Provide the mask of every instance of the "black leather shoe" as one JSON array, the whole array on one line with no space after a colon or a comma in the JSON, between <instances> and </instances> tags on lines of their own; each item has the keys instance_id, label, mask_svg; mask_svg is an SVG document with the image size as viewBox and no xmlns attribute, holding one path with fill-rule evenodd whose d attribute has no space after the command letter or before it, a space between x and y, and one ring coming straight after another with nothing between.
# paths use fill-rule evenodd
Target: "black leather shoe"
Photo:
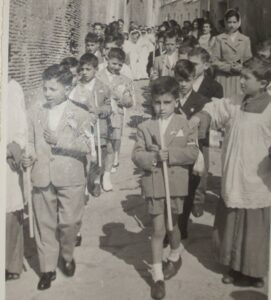
<instances>
[{"instance_id":1,"label":"black leather shoe","mask_svg":"<svg viewBox=\"0 0 271 300\"><path fill-rule=\"evenodd\" d=\"M167 260L163 265L163 269L164 279L167 280L168 280L177 274L182 264L182 260L181 255L179 259L179 260L175 262L171 261L172 260Z\"/></svg>"},{"instance_id":2,"label":"black leather shoe","mask_svg":"<svg viewBox=\"0 0 271 300\"><path fill-rule=\"evenodd\" d=\"M240 282L241 277L242 277L240 272L234 271L236 270L230 269L228 273L223 275L222 282L225 284L233 284L237 281L239 280Z\"/></svg>"},{"instance_id":3,"label":"black leather shoe","mask_svg":"<svg viewBox=\"0 0 271 300\"><path fill-rule=\"evenodd\" d=\"M256 288L263 288L264 286L264 282L263 278L260 278L250 277L251 285L252 286Z\"/></svg>"},{"instance_id":4,"label":"black leather shoe","mask_svg":"<svg viewBox=\"0 0 271 300\"><path fill-rule=\"evenodd\" d=\"M159 281L154 282L151 287L151 297L156 300L159 300L164 298L165 296L165 282L161 280L157 280Z\"/></svg>"},{"instance_id":5,"label":"black leather shoe","mask_svg":"<svg viewBox=\"0 0 271 300\"><path fill-rule=\"evenodd\" d=\"M74 259L73 258L71 262L68 262L63 259L63 270L62 270L65 275L69 277L72 277L73 276L75 272L76 266Z\"/></svg>"},{"instance_id":6,"label":"black leather shoe","mask_svg":"<svg viewBox=\"0 0 271 300\"><path fill-rule=\"evenodd\" d=\"M5 280L7 281L12 280L16 280L20 278L20 274L18 273L13 273L6 270L5 273Z\"/></svg>"},{"instance_id":7,"label":"black leather shoe","mask_svg":"<svg viewBox=\"0 0 271 300\"><path fill-rule=\"evenodd\" d=\"M41 277L37 287L39 291L40 290L45 290L50 288L51 286L51 281L55 280L56 278L56 271L51 271L53 272L46 272L41 274Z\"/></svg>"},{"instance_id":8,"label":"black leather shoe","mask_svg":"<svg viewBox=\"0 0 271 300\"><path fill-rule=\"evenodd\" d=\"M192 215L197 218L201 217L204 213L203 206L202 204L194 204L192 208Z\"/></svg>"},{"instance_id":9,"label":"black leather shoe","mask_svg":"<svg viewBox=\"0 0 271 300\"><path fill-rule=\"evenodd\" d=\"M96 183L94 183L91 193L94 197L99 197L101 194L101 185Z\"/></svg>"},{"instance_id":10,"label":"black leather shoe","mask_svg":"<svg viewBox=\"0 0 271 300\"><path fill-rule=\"evenodd\" d=\"M79 233L76 237L76 242L75 246L77 247L81 246L82 240L82 235L80 234Z\"/></svg>"}]
</instances>

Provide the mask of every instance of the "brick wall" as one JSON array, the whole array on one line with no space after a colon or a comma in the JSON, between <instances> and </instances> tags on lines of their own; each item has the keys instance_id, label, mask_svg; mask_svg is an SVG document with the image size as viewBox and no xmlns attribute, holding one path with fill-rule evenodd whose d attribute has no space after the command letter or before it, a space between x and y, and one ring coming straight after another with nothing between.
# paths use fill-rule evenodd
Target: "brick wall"
<instances>
[{"instance_id":1,"label":"brick wall","mask_svg":"<svg viewBox=\"0 0 271 300\"><path fill-rule=\"evenodd\" d=\"M55 1L51 0L10 0L10 11L9 40L11 44L11 60L9 64L9 72L22 86L27 96L32 97L41 84L41 75L44 69L51 64L58 63L66 56L71 56L70 45L72 41L78 45L80 41L80 32L81 22L86 20L81 20L82 0L59 0Z\"/></svg>"}]
</instances>

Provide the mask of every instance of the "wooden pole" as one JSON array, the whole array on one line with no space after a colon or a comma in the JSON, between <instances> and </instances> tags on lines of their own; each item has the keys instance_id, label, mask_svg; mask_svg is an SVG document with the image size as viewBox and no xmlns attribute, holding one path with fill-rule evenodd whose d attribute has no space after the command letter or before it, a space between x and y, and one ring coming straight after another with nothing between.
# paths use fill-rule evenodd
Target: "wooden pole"
<instances>
[{"instance_id":1,"label":"wooden pole","mask_svg":"<svg viewBox=\"0 0 271 300\"><path fill-rule=\"evenodd\" d=\"M32 199L32 195L31 176L31 169L29 166L26 170L26 171L24 174L25 178L26 186L25 196L28 204L28 208L29 226L29 232L30 238L34 238L34 234L33 217L33 212ZM28 146L27 144L25 153L26 157L29 157L29 151Z\"/></svg>"},{"instance_id":2,"label":"wooden pole","mask_svg":"<svg viewBox=\"0 0 271 300\"><path fill-rule=\"evenodd\" d=\"M96 122L97 130L97 140L98 156L98 165L100 169L102 165L101 160L101 148L100 131L100 126L99 117L98 115L97 124ZM95 91L94 95L95 103L96 108L98 108L97 94Z\"/></svg>"},{"instance_id":3,"label":"wooden pole","mask_svg":"<svg viewBox=\"0 0 271 300\"><path fill-rule=\"evenodd\" d=\"M165 186L166 196L166 205L167 213L168 229L169 231L173 231L172 215L171 208L170 192L169 185L168 170L166 161L163 161L163 170ZM162 128L161 119L159 119L159 129L161 144L161 148L162 150L165 148L164 143L164 138Z\"/></svg>"}]
</instances>

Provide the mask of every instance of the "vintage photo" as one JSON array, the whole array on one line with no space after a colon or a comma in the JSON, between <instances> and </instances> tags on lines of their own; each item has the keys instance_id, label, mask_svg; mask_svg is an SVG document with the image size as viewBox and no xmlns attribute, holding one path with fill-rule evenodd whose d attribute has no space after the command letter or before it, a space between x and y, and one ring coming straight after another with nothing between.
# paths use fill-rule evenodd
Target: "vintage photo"
<instances>
[{"instance_id":1,"label":"vintage photo","mask_svg":"<svg viewBox=\"0 0 271 300\"><path fill-rule=\"evenodd\" d=\"M2 228L4 239L5 299L110 300L166 299L171 300L268 300L269 279L271 181L271 0L4 0L2 5L1 82L1 152L2 160L1 197L4 203Z\"/></svg>"}]
</instances>

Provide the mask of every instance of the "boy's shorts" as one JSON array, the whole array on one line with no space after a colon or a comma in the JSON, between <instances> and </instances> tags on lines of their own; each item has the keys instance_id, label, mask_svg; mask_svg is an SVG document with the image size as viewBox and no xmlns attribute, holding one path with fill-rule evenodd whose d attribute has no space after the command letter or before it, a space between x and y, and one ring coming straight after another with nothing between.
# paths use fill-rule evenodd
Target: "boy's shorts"
<instances>
[{"instance_id":1,"label":"boy's shorts","mask_svg":"<svg viewBox=\"0 0 271 300\"><path fill-rule=\"evenodd\" d=\"M152 198L148 197L150 198L146 198L148 210L148 212L150 215L154 215L165 214L166 212L166 199L164 198L154 199L156 198ZM185 197L171 197L171 208L172 214L179 215L183 213L183 209L184 201Z\"/></svg>"}]
</instances>

